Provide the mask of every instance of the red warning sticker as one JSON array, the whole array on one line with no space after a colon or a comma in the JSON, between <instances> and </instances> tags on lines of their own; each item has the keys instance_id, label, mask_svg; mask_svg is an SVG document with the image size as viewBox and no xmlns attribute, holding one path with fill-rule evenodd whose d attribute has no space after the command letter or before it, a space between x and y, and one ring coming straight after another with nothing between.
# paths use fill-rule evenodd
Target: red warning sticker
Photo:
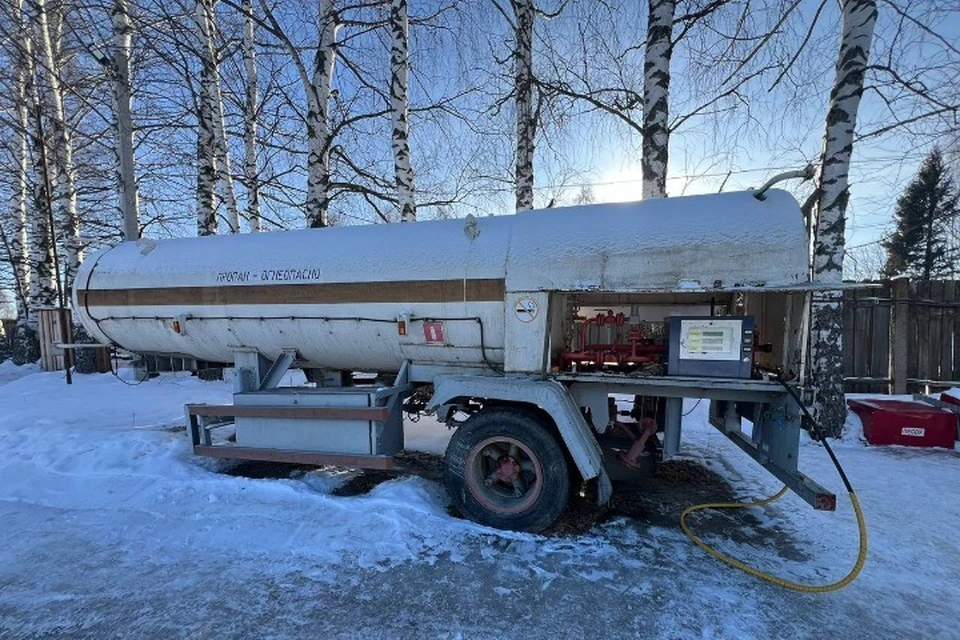
<instances>
[{"instance_id":1,"label":"red warning sticker","mask_svg":"<svg viewBox=\"0 0 960 640\"><path fill-rule=\"evenodd\" d=\"M426 343L431 344L444 344L445 342L443 323L432 321L430 322L424 322L424 334Z\"/></svg>"}]
</instances>

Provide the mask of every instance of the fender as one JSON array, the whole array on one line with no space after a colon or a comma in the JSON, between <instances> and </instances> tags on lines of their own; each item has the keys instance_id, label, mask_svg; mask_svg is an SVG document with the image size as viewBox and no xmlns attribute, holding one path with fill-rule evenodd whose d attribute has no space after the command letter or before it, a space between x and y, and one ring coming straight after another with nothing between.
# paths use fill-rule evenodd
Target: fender
<instances>
[{"instance_id":1,"label":"fender","mask_svg":"<svg viewBox=\"0 0 960 640\"><path fill-rule=\"evenodd\" d=\"M556 381L524 378L482 376L440 375L434 379L434 393L427 407L427 411L433 411L459 397L478 398L536 405L547 412L555 422L562 441L585 481L596 477L598 481L598 500L602 505L608 502L612 493L612 485L603 467L603 458L600 446L574 400L563 386Z\"/></svg>"}]
</instances>

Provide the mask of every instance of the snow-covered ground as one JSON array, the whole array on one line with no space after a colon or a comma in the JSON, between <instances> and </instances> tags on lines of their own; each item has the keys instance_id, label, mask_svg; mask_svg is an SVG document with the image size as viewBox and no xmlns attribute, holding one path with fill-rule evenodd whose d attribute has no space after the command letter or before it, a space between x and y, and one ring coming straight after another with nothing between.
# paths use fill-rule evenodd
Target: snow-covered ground
<instances>
[{"instance_id":1,"label":"snow-covered ground","mask_svg":"<svg viewBox=\"0 0 960 640\"><path fill-rule=\"evenodd\" d=\"M800 595L756 580L719 564L691 545L676 527L657 527L620 517L585 536L552 538L494 531L448 516L443 488L417 477L380 484L367 495L347 498L330 495L348 474L321 470L282 479L250 479L217 472L223 463L192 457L182 429L184 402L228 402L230 386L172 373L133 387L109 375L78 376L69 388L60 375L0 364L0 637L368 637L465 638L483 637L820 638L956 638L960 608L960 455L953 451L866 447L857 440L855 418L848 437L835 447L861 499L870 531L870 557L861 577L847 589L827 595ZM800 453L803 470L841 495L837 513L819 513L791 496L757 513L763 526L774 529L806 558L800 562L779 558L770 550L712 534L710 542L765 569L801 581L828 582L844 574L856 558L857 532L851 508L821 446L806 441ZM706 403L701 403L684 421L684 454L719 472L745 500L774 492L779 484L706 423ZM409 427L408 447L439 451L450 434L427 419Z\"/></svg>"}]
</instances>

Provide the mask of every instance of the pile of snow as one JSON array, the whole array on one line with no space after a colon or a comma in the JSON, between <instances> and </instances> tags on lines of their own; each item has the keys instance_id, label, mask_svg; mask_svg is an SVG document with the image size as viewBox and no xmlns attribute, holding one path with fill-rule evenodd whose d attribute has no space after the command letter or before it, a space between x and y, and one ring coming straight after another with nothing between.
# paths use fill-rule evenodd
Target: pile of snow
<instances>
[{"instance_id":1,"label":"pile of snow","mask_svg":"<svg viewBox=\"0 0 960 640\"><path fill-rule=\"evenodd\" d=\"M15 365L12 360L8 359L0 362L0 385L3 385L23 377L37 373L41 371L39 364L32 364L21 366Z\"/></svg>"},{"instance_id":2,"label":"pile of snow","mask_svg":"<svg viewBox=\"0 0 960 640\"><path fill-rule=\"evenodd\" d=\"M446 498L440 486L415 478L402 479L379 486L366 496L346 499L327 495L349 476L341 472L321 470L292 479L265 480L234 477L215 472L224 462L193 457L183 431L183 405L196 402L225 403L232 399L229 384L202 382L188 374L167 374L134 387L109 376L76 376L73 386L66 386L60 373L26 375L0 388L5 413L0 418L0 449L15 452L12 459L2 465L3 498L44 507L86 511L116 507L149 513L164 521L166 553L186 548L247 554L277 553L291 557L307 556L311 562L339 563L347 558L360 567L384 566L457 550L448 534L481 532L474 524L450 518L446 512ZM324 522L324 527L304 527L303 522ZM433 534L442 523L448 535ZM247 529L241 537L235 533L240 526Z\"/></svg>"}]
</instances>

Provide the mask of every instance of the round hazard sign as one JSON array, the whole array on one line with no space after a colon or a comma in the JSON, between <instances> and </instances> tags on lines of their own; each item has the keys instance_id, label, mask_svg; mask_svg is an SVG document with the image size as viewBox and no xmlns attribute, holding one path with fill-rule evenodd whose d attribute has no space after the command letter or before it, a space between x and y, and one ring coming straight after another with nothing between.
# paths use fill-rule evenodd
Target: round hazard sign
<instances>
[{"instance_id":1,"label":"round hazard sign","mask_svg":"<svg viewBox=\"0 0 960 640\"><path fill-rule=\"evenodd\" d=\"M518 320L525 323L533 322L539 316L539 305L536 300L529 298L521 298L516 301L515 308L515 314Z\"/></svg>"}]
</instances>

